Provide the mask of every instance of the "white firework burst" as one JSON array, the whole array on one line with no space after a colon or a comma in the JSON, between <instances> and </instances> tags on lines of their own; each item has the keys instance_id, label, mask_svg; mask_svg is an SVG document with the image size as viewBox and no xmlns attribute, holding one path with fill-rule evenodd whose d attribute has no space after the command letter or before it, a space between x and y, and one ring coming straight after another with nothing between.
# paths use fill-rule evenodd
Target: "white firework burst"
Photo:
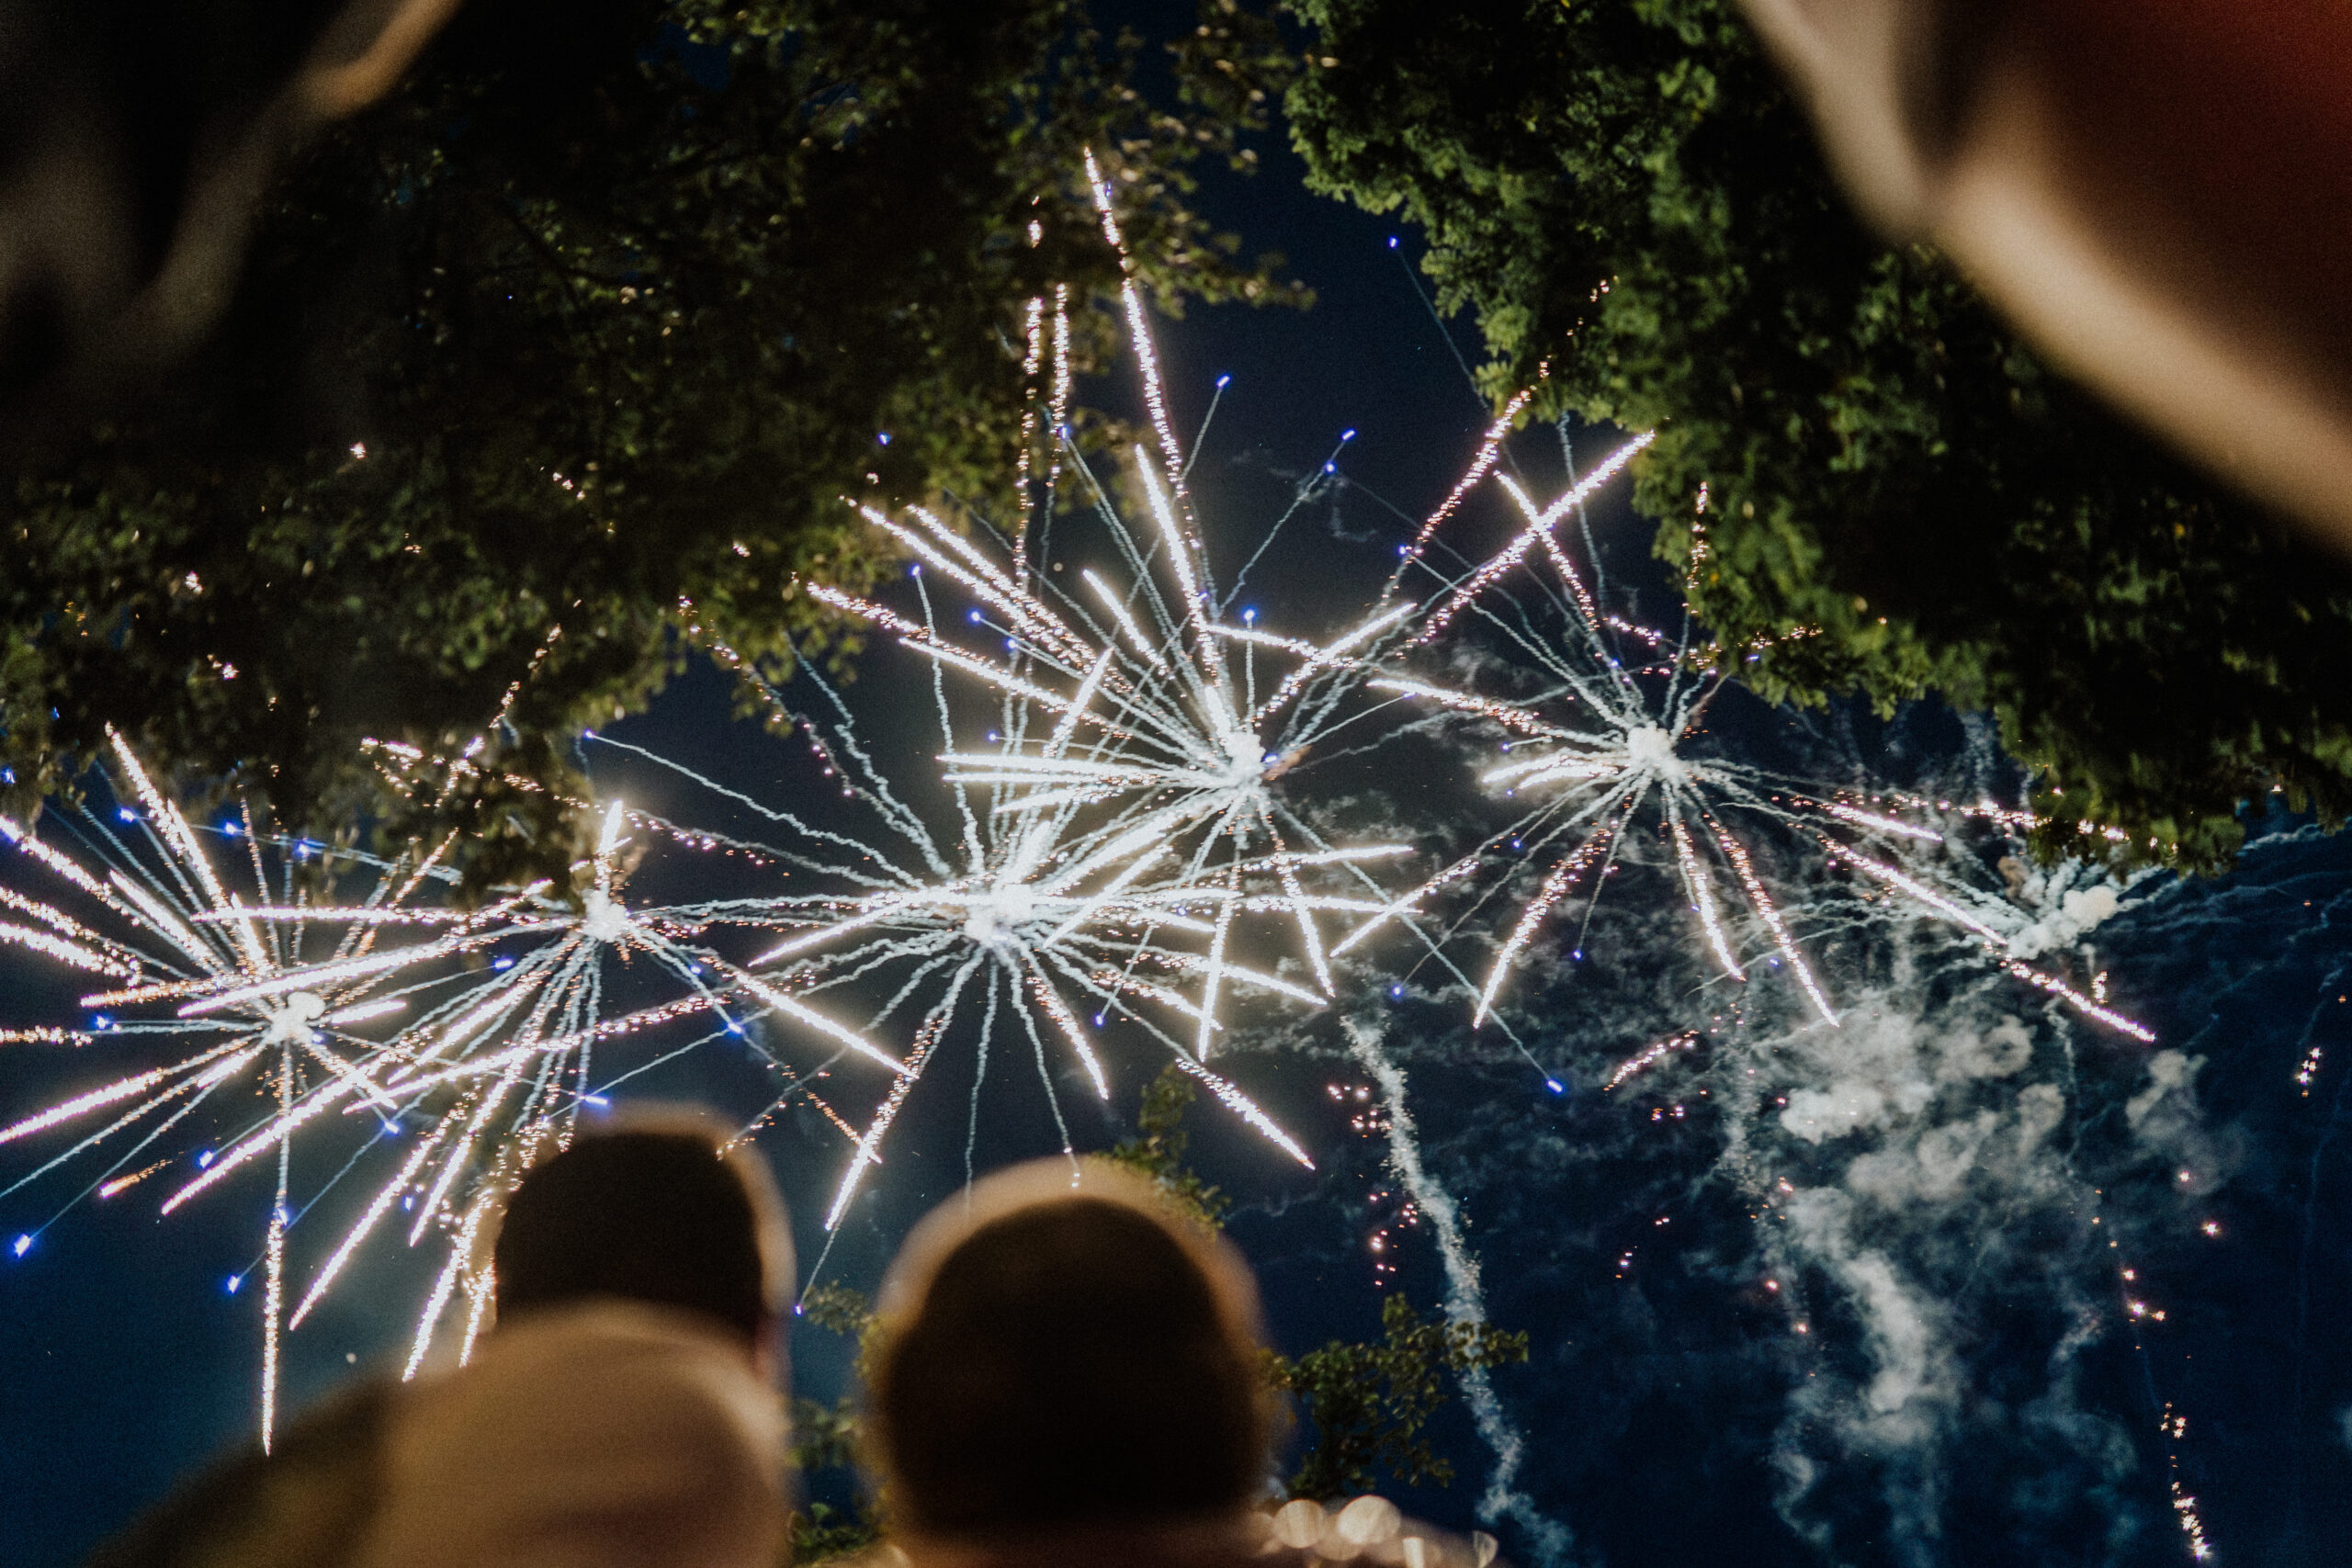
<instances>
[{"instance_id":1,"label":"white firework burst","mask_svg":"<svg viewBox=\"0 0 2352 1568\"><path fill-rule=\"evenodd\" d=\"M710 848L717 840L612 801L603 804L595 851L576 872L577 897L556 899L537 882L502 901L502 919L469 944L484 965L455 982L427 978L436 998L383 1047L382 1091L429 1122L424 1138L394 1179L383 1186L314 1281L291 1321L299 1325L397 1201L410 1215L410 1246L435 1226L451 1238L448 1255L417 1325L407 1370L415 1372L459 1289L470 1301L458 1354L470 1350L491 1289L476 1245L483 1221L542 1139L567 1141L582 1107L604 1104L607 1089L647 1066L641 1060L600 1084L595 1077L597 1046L695 1017L714 1025L655 1059L660 1062L725 1038L741 1039L781 1073L793 1071L749 1033L749 1020L773 1015L792 1032L900 1076L910 1069L872 1040L752 976L702 940L712 922L702 906L631 905L625 895L630 848ZM403 783L471 764L419 758L384 746ZM619 972L642 959L653 976L619 987ZM626 1003L655 987L670 992L658 1000Z\"/></svg>"},{"instance_id":2,"label":"white firework burst","mask_svg":"<svg viewBox=\"0 0 2352 1568\"><path fill-rule=\"evenodd\" d=\"M1957 826L2014 832L2028 819L1992 804L1901 802L1843 791L1792 781L1731 757L1706 738L1704 716L1728 677L1718 652L1684 631L1671 636L1607 613L1557 536L1560 527L1648 441L1634 438L1548 505L1539 506L1509 474L1496 478L1521 523L1507 547L1444 587L1403 650L1425 647L1465 616L1491 631L1504 658L1541 685L1533 697L1506 698L1390 671L1372 680L1373 687L1491 724L1508 736L1480 784L1525 806L1510 826L1350 933L1341 951L1415 910L1441 887L1470 879L1499 850L1545 867L1478 986L1473 1022L1486 1021L1514 967L1555 911L1582 890L1591 901L1637 828L1657 832L1712 962L1728 980L1745 981L1760 955L1786 971L1824 1024L1838 1021L1830 998L1757 863L1747 835L1761 830L1788 836L1868 880L1897 908L1952 924L1986 947L2006 970L2094 1020L2146 1042L2146 1029L2026 960L2034 915L1924 854ZM1525 580L1539 594L1532 611L1508 593L1505 583Z\"/></svg>"},{"instance_id":3,"label":"white firework burst","mask_svg":"<svg viewBox=\"0 0 2352 1568\"><path fill-rule=\"evenodd\" d=\"M1254 610L1231 620L1197 530L1138 290L1125 291L1130 336L1159 448L1130 453L1149 525L1134 527L1080 455L1065 443L1060 457L1091 491L1100 537L1115 562L1083 567L1067 592L1028 563L1026 519L1000 559L921 506L897 519L869 506L864 514L919 560L914 571L945 578L976 602L966 618L992 638L986 651L961 645L872 600L810 584L812 597L889 630L916 653L1041 716L1025 734L1005 726L991 750L949 749L943 756L951 785L990 792L988 818L1050 817L1077 866L1122 844L1151 845L1172 859L1169 883L1211 911L1204 987L1193 1025L1195 1060L1212 1052L1219 992L1240 973L1228 959L1234 919L1250 908L1278 908L1296 935L1296 955L1318 999L1333 993L1325 921L1381 904L1382 891L1363 866L1406 852L1400 844L1336 845L1288 804L1277 784L1369 708L1356 701L1369 658L1402 636L1417 610L1411 604L1385 605L1319 645L1259 628ZM1344 875L1345 894L1310 891L1308 873ZM1094 176L1106 237L1120 243L1106 191Z\"/></svg>"},{"instance_id":4,"label":"white firework burst","mask_svg":"<svg viewBox=\"0 0 2352 1568\"><path fill-rule=\"evenodd\" d=\"M905 1071L858 1129L798 1079L754 1123L763 1123L797 1095L808 1097L853 1139L852 1156L825 1215L834 1229L880 1152L906 1099L944 1048L968 1039L983 1076L1001 1029L1026 1043L1069 1151L1051 1060L1066 1052L1101 1098L1111 1094L1101 1033L1116 1017L1150 1038L1228 1107L1292 1157L1308 1164L1303 1149L1237 1087L1204 1064L1225 1029L1219 1002L1233 987L1314 1005L1315 991L1238 961L1221 946L1234 921L1286 903L1190 875L1159 825L1086 826L1087 800L1078 795L1039 805L1028 782L949 791L953 816L944 832L904 799L857 733L848 707L813 669L798 674L830 710L823 720L786 707L780 694L722 645L712 649L808 744L863 825L839 827L759 804L649 751L639 753L749 807L787 833L783 844L762 846L815 886L809 891L682 907L673 916L767 934L734 972L754 1000L819 998L836 1010L856 1008L865 1032L908 1041ZM999 732L1048 762L1073 750L1080 728L1075 709L1046 710L1027 696L1009 696L996 706ZM940 737L952 754L955 726L944 675L935 664L930 683ZM1237 867L1236 883L1283 869L1261 863ZM935 639L927 591L922 633Z\"/></svg>"},{"instance_id":5,"label":"white firework burst","mask_svg":"<svg viewBox=\"0 0 2352 1568\"><path fill-rule=\"evenodd\" d=\"M41 1025L0 1033L5 1043L94 1045L141 1055L140 1067L0 1127L0 1145L32 1138L107 1111L112 1119L9 1187L10 1193L79 1159L101 1167L78 1194L109 1198L179 1168L181 1178L161 1203L167 1215L258 1164L277 1168L263 1252L262 1437L273 1437L282 1333L300 1325L396 1208L410 1216L410 1246L435 1229L450 1237L449 1256L430 1295L408 1368L413 1373L458 1288L467 1292L466 1345L481 1325L490 1290L474 1247L482 1220L540 1139L565 1137L592 1089L594 1045L695 1013L716 1014L723 1035L763 1012L903 1072L891 1056L792 998L774 995L693 941L700 928L664 911L630 909L621 897L626 812L610 805L577 903L558 902L537 883L468 912L439 902L456 880L437 852L392 860L271 836L244 817L198 829L117 738L116 761L128 788L113 823L85 811L80 857L4 818L0 829L51 886L47 898L0 886L0 905L26 919L0 921L0 942L109 982L80 998L94 1012L84 1029ZM288 1233L300 1213L289 1190L296 1142L314 1137L360 1144L334 1180L357 1174L371 1149L397 1150L390 1173L332 1245L288 1311ZM684 994L630 1010L607 1005L611 966L641 957Z\"/></svg>"},{"instance_id":6,"label":"white firework burst","mask_svg":"<svg viewBox=\"0 0 2352 1568\"><path fill-rule=\"evenodd\" d=\"M266 1221L261 1430L266 1445L273 1434L285 1296L289 1166L294 1137L336 1103L366 1107L365 1137L398 1128L399 1102L379 1080L388 1047L360 1029L400 1015L408 999L385 989L391 977L478 944L503 910L470 915L422 906L448 880L430 858L392 861L271 836L244 815L199 830L162 792L119 735L110 739L125 791L111 823L84 808L78 856L11 820L0 824L48 897L0 887L0 903L35 924L8 923L0 939L111 983L81 998L88 1025L8 1030L1 1039L85 1046L134 1058L139 1067L0 1127L0 1144L17 1143L108 1111L111 1119L6 1189L10 1193L79 1160L98 1166L76 1196L113 1197L177 1167L180 1179L162 1205L168 1214L247 1165L276 1157L275 1194ZM358 895L351 904L310 901L317 885ZM233 1131L219 1149L192 1136L224 1124ZM21 1255L38 1233L27 1232L15 1244ZM322 876L297 878L300 863Z\"/></svg>"}]
</instances>

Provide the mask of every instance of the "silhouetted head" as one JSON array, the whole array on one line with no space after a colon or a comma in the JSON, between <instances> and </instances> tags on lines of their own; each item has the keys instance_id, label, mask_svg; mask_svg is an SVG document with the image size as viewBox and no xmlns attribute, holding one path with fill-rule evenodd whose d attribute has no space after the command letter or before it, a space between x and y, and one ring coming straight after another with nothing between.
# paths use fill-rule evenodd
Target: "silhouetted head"
<instances>
[{"instance_id":1,"label":"silhouetted head","mask_svg":"<svg viewBox=\"0 0 2352 1568\"><path fill-rule=\"evenodd\" d=\"M1116 1168L1089 1164L1075 1184L1067 1161L1043 1161L993 1177L935 1211L915 1232L886 1281L869 1366L869 1457L885 1480L896 1527L919 1537L972 1542L1078 1526L1162 1527L1214 1518L1249 1505L1262 1489L1268 1466L1269 1411L1256 1337L1257 1297L1246 1267L1229 1246L1169 1207L1149 1184Z\"/></svg>"},{"instance_id":2,"label":"silhouetted head","mask_svg":"<svg viewBox=\"0 0 2352 1568\"><path fill-rule=\"evenodd\" d=\"M582 1126L569 1146L526 1171L507 1202L493 1252L496 1304L502 1322L598 1298L624 1300L695 1313L743 1337L756 1350L767 1350L794 1269L781 1203L764 1167L694 1114L661 1111Z\"/></svg>"}]
</instances>

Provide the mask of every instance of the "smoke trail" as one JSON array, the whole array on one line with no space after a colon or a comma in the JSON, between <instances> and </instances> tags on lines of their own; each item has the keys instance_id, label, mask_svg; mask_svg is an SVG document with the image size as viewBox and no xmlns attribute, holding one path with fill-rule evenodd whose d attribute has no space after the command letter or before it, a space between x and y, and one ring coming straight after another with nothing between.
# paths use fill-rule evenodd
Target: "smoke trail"
<instances>
[{"instance_id":1,"label":"smoke trail","mask_svg":"<svg viewBox=\"0 0 2352 1568\"><path fill-rule=\"evenodd\" d=\"M1735 1132L1725 1169L1757 1203L1762 1253L1799 1346L1833 1335L1860 1352L1824 1359L1804 1355L1772 1448L1782 1519L1826 1554L1843 1559L1870 1536L1898 1563L1930 1568L1955 1555L1951 1533L1985 1500L2056 1529L2083 1500L2127 1490L2139 1464L2131 1430L2078 1391L2082 1353L2116 1332L2107 1231L2093 1227L2101 1199L2067 1134L2076 1065L2067 1024L2013 1010L2016 999L1981 982L1939 1007L1925 1007L1927 976L1900 965L1892 984L1857 1001L1836 1038L1818 1029L1746 1041L1717 1064L1722 1085L1757 1070L1775 1091ZM2148 1059L2145 1122L2185 1112L2175 1082L2188 1076L2163 1054ZM2161 1540L2140 1508L2109 1502L2118 1541Z\"/></svg>"},{"instance_id":2,"label":"smoke trail","mask_svg":"<svg viewBox=\"0 0 2352 1568\"><path fill-rule=\"evenodd\" d=\"M1432 1225L1448 1281L1445 1312L1456 1325L1487 1321L1478 1262L1464 1241L1454 1199L1423 1168L1415 1125L1407 1104L1404 1075L1378 1048L1378 1034L1351 1019L1342 1021L1351 1055L1379 1086L1387 1114L1388 1166ZM1575 1540L1567 1526L1543 1514L1516 1482L1524 1455L1524 1438L1503 1408L1485 1368L1470 1368L1463 1373L1465 1398L1480 1435L1496 1457L1478 1514L1488 1522L1507 1517L1522 1528L1546 1568L1570 1562Z\"/></svg>"}]
</instances>

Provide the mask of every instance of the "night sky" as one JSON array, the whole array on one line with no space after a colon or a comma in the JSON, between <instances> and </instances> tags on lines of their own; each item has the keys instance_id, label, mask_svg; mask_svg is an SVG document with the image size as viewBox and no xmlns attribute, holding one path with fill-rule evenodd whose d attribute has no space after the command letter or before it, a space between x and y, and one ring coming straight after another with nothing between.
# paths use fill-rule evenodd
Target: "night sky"
<instances>
[{"instance_id":1,"label":"night sky","mask_svg":"<svg viewBox=\"0 0 2352 1568\"><path fill-rule=\"evenodd\" d=\"M1579 964L1546 945L1512 1019L1537 1067L1399 947L1345 975L1339 1007L1270 1026L1230 1067L1317 1156L1309 1175L1204 1105L1193 1114L1199 1168L1238 1201L1230 1232L1262 1272L1274 1337L1288 1350L1373 1333L1379 1300L1370 1239L1394 1237L1403 1289L1426 1306L1446 1288L1427 1226L1399 1229L1381 1136L1351 1127L1371 1082L1345 1053L1343 1023L1376 1030L1406 1077L1430 1171L1460 1204L1496 1323L1531 1333L1533 1358L1494 1385L1525 1444L1522 1515L1499 1531L1516 1560L1619 1563L2157 1564L2187 1561L2171 1483L2195 1497L2222 1562L2335 1563L2352 1552L2352 1362L2340 1330L2352 1292L2340 1112L2351 1077L2351 845L2272 815L2241 872L2211 883L2140 882L2094 939L2117 1000L2156 1030L2154 1048L2075 1022L1930 931L1903 925L1844 934L1823 968L1847 1018L1833 1034L1764 1003L1732 1017L1665 882L1630 875L1597 915ZM1351 428L1338 476L1294 516L1245 598L1283 629L1324 634L1363 604L1470 453L1485 414L1383 221L1305 196L1284 152L1261 178L1212 183L1212 209L1319 291L1309 313L1206 310L1161 330L1180 431L1196 424L1218 375L1234 377L1193 471L1214 556L1237 559ZM152 1202L86 1203L47 1224L79 1186L70 1172L0 1201L0 1235L39 1232L23 1258L0 1260L0 1472L10 1477L0 1562L65 1564L253 1424L257 1293L224 1289L258 1252L260 1181L160 1224ZM1777 765L1961 793L2015 782L1976 727L1927 705L1882 722L1838 710L1801 722L1729 701L1720 743L1771 751ZM827 1276L870 1288L906 1224L963 1179L967 1066L929 1078L827 1262ZM789 800L813 788L805 754L728 716L725 683L698 671L614 732L759 796ZM382 1256L289 1344L291 1404L398 1351L434 1260ZM1430 844L1481 812L1460 752L1410 741L1392 766L1319 774L1367 822L1404 822ZM839 1135L805 1115L767 1136L808 1263L842 1149ZM1439 1429L1458 1479L1403 1500L1442 1524L1472 1529L1494 1457L1458 1406ZM1034 1078L1001 1074L984 1088L982 1165L1053 1149ZM1617 505L1593 517L1603 564L1630 612L1667 613L1642 524ZM592 744L596 777L651 809L728 830L730 808ZM751 1062L713 1051L643 1082L649 1090L757 1107L763 1080ZM1080 1144L1114 1142L1155 1061L1118 1058L1115 1115L1067 1095ZM909 671L882 652L850 692L888 745L921 745L882 711ZM801 1390L830 1400L846 1377L846 1347L806 1326L794 1344ZM1701 1043L1621 1091L1600 1089L1611 1064L1679 1028L1705 1029ZM20 1053L0 1078L12 1116L53 1093ZM0 998L12 1022L51 1001L6 965ZM1549 431L1518 447L1532 472L1558 462ZM6 1149L8 1180L62 1145Z\"/></svg>"}]
</instances>

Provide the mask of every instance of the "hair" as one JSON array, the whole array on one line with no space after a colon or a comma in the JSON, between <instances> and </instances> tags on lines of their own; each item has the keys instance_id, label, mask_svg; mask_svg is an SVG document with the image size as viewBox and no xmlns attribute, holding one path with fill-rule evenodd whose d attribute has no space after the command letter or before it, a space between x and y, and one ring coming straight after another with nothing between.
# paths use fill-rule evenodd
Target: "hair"
<instances>
[{"instance_id":1,"label":"hair","mask_svg":"<svg viewBox=\"0 0 2352 1568\"><path fill-rule=\"evenodd\" d=\"M1007 1172L933 1213L902 1254L884 1293L878 1337L869 1360L869 1456L882 1472L895 1519L915 1533L939 1539L989 1539L1085 1524L1177 1524L1242 1507L1263 1487L1269 1454L1269 1408L1255 1334L1256 1294L1239 1258L1195 1222L1173 1213L1146 1183L1107 1168L1089 1167L1075 1189L1065 1161Z\"/></svg>"},{"instance_id":2,"label":"hair","mask_svg":"<svg viewBox=\"0 0 2352 1568\"><path fill-rule=\"evenodd\" d=\"M615 1298L697 1313L754 1340L775 1320L792 1275L791 1246L772 1179L763 1165L729 1146L716 1130L697 1118L673 1112L582 1127L569 1146L526 1171L508 1201L493 1249L496 1305L504 1321L595 1298Z\"/></svg>"}]
</instances>

